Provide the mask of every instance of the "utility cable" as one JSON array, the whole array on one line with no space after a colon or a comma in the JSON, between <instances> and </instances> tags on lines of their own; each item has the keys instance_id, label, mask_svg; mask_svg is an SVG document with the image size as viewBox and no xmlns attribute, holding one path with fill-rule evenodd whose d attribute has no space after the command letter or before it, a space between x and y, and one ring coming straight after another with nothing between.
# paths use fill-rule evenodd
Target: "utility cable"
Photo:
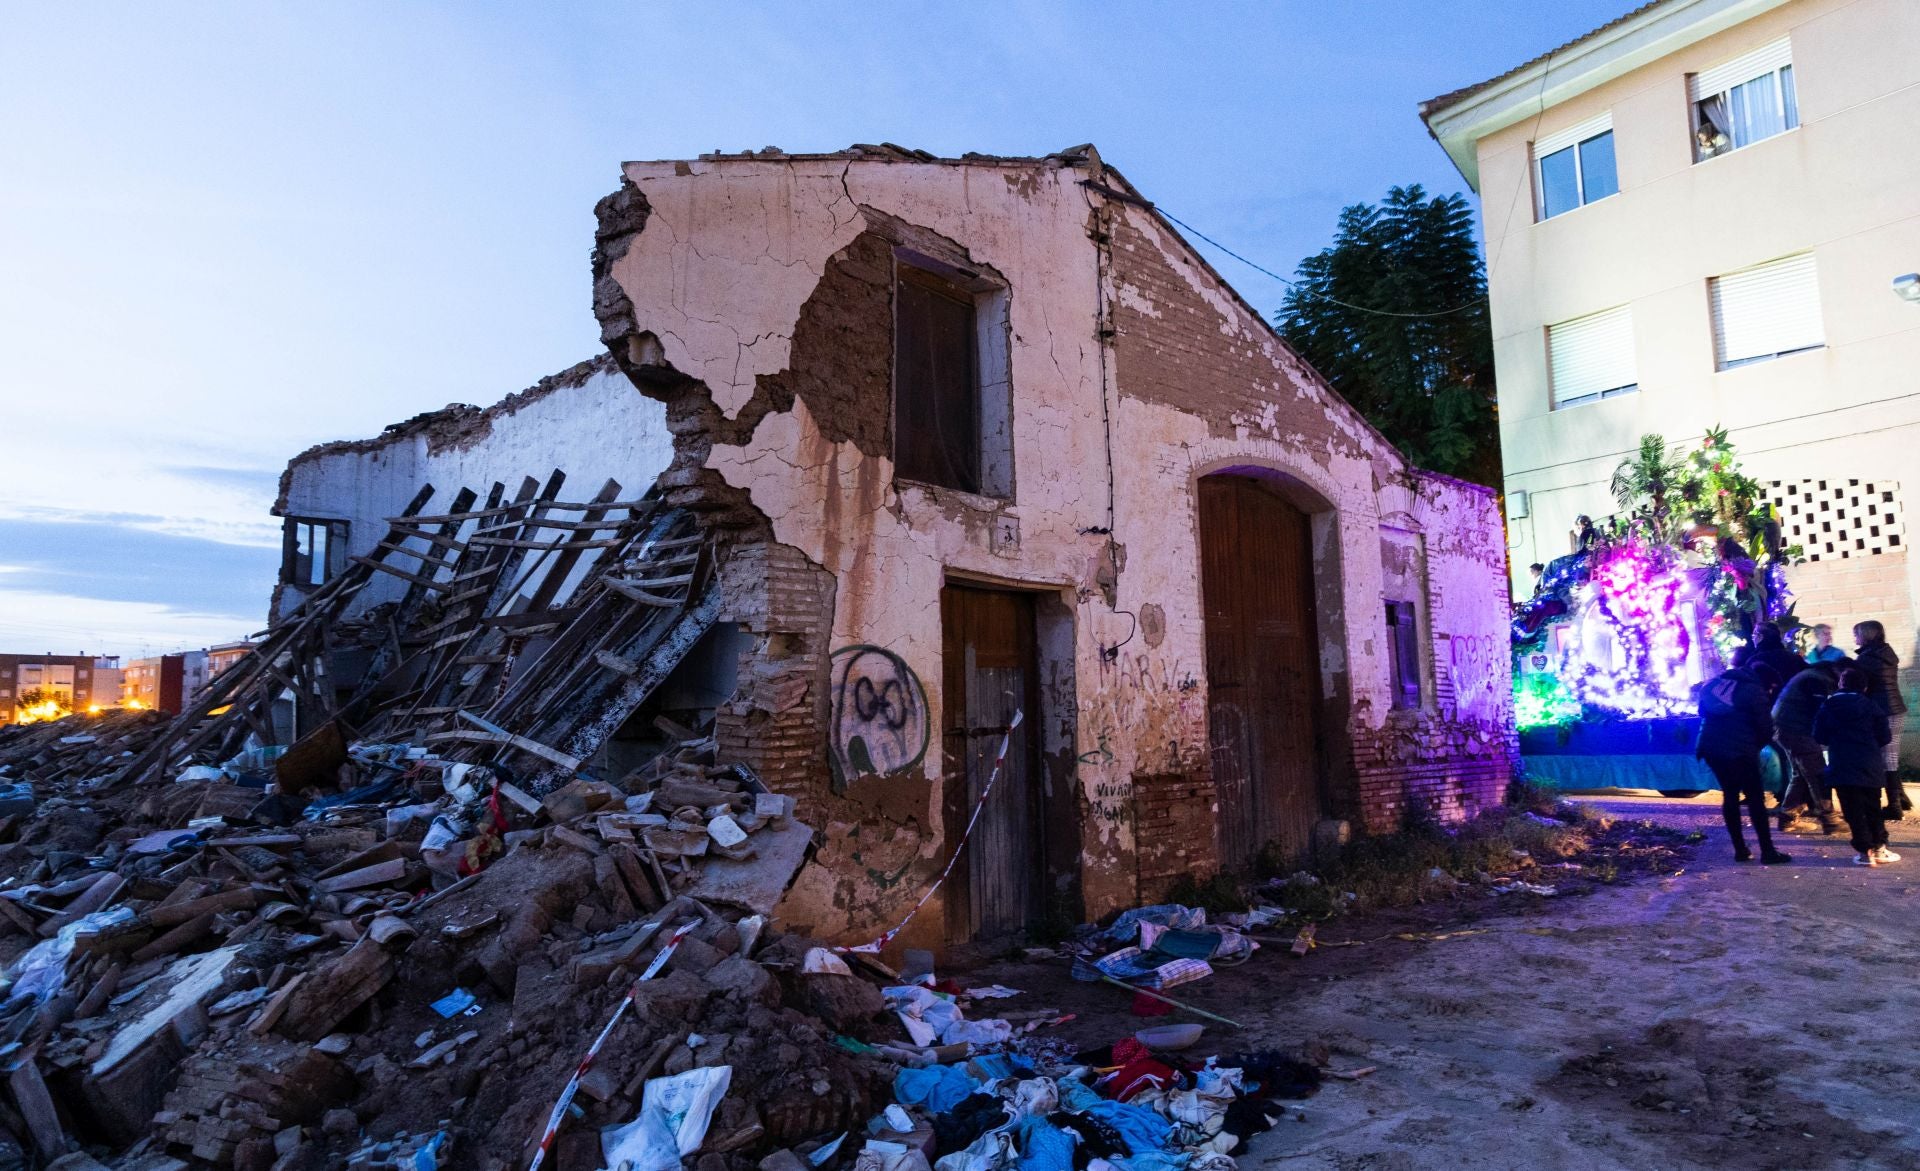
<instances>
[{"instance_id":1,"label":"utility cable","mask_svg":"<svg viewBox=\"0 0 1920 1171\"><path fill-rule=\"evenodd\" d=\"M1234 251L1165 210L1164 206L1156 206L1155 210L1166 219L1195 237L1253 269L1287 286L1297 293L1359 312L1385 317L1415 319L1440 317L1458 313L1485 303L1487 299L1485 295L1449 309L1427 312L1403 312L1383 310L1353 304L1310 289L1261 265Z\"/></svg>"}]
</instances>

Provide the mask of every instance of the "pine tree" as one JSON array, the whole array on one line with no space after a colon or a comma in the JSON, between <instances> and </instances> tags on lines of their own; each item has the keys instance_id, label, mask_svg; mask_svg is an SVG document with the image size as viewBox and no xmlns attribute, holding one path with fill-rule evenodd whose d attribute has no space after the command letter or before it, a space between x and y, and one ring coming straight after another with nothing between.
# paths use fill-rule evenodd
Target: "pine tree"
<instances>
[{"instance_id":1,"label":"pine tree","mask_svg":"<svg viewBox=\"0 0 1920 1171\"><path fill-rule=\"evenodd\" d=\"M1418 466L1486 484L1500 483L1499 445L1495 418L1494 371L1484 272L1474 241L1471 208L1460 194L1430 198L1418 184L1392 188L1380 205L1357 204L1342 210L1333 246L1299 263L1295 282L1275 320L1280 331L1346 399Z\"/></svg>"}]
</instances>

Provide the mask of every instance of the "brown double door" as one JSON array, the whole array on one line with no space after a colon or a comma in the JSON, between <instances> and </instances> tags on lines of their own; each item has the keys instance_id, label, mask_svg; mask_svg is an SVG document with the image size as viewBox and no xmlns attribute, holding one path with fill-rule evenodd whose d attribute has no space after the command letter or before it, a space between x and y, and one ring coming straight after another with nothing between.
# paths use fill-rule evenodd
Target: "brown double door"
<instances>
[{"instance_id":1,"label":"brown double door","mask_svg":"<svg viewBox=\"0 0 1920 1171\"><path fill-rule=\"evenodd\" d=\"M1219 800L1218 831L1222 866L1244 869L1269 842L1288 858L1304 854L1323 809L1319 715L1321 690L1313 593L1313 567L1309 516L1258 478L1217 474L1199 482L1199 517L1212 772Z\"/></svg>"},{"instance_id":2,"label":"brown double door","mask_svg":"<svg viewBox=\"0 0 1920 1171\"><path fill-rule=\"evenodd\" d=\"M942 591L943 643L943 746L948 789L947 842L957 842L990 780L994 782L948 888L949 934L962 940L1010 935L1029 926L1044 912L1047 886L1047 811L1037 766L1037 688L1035 612L1031 594L951 585ZM1007 751L997 779L993 775L1004 742ZM1014 712L1023 710L1025 719L1014 727Z\"/></svg>"}]
</instances>

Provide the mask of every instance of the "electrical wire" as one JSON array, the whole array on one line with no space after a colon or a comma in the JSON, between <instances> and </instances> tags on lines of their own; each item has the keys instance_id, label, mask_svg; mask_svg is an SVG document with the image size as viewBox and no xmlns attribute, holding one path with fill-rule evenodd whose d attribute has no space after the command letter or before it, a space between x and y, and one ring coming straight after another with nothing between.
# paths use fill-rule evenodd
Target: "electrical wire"
<instances>
[{"instance_id":1,"label":"electrical wire","mask_svg":"<svg viewBox=\"0 0 1920 1171\"><path fill-rule=\"evenodd\" d=\"M1402 312L1377 309L1349 303L1305 287L1296 281L1283 276L1232 250L1169 212L1162 206L1156 205L1155 209L1165 218L1190 234L1245 265L1287 286L1297 293L1359 312L1386 317L1412 319L1443 317L1467 310L1487 302L1485 295L1449 309L1429 312Z\"/></svg>"}]
</instances>

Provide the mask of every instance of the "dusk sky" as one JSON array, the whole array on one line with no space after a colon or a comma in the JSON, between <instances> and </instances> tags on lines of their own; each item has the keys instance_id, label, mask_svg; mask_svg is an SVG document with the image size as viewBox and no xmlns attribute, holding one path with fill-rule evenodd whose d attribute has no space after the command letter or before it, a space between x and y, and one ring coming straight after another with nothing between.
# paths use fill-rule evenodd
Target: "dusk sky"
<instances>
[{"instance_id":1,"label":"dusk sky","mask_svg":"<svg viewBox=\"0 0 1920 1171\"><path fill-rule=\"evenodd\" d=\"M1464 185L1415 114L1419 100L1498 73L1625 12L1634 0L1317 0L1270 4L1008 3L857 5L32 4L6 1L0 17L0 533L0 651L141 654L221 642L263 627L280 539L269 510L285 460L318 441L375 434L386 424L452 402L490 403L598 351L587 267L594 201L617 185L619 162L776 145L797 153L887 140L939 153L1040 154L1089 140L1154 201L1237 251L1283 273L1328 242L1339 208L1415 181L1438 194ZM1206 248L1223 274L1264 310L1280 303L1280 284Z\"/></svg>"}]
</instances>

